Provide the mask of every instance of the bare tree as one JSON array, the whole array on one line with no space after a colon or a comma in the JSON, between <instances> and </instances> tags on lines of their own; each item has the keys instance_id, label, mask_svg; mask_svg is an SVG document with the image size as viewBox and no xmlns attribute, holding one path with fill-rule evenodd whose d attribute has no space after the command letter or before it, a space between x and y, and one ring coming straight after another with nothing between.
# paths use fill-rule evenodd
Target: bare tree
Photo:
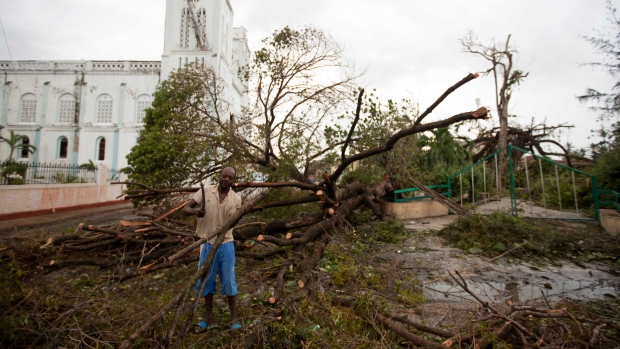
<instances>
[{"instance_id":1,"label":"bare tree","mask_svg":"<svg viewBox=\"0 0 620 349\"><path fill-rule=\"evenodd\" d=\"M473 54L481 57L490 63L490 67L480 74L487 75L492 73L495 85L495 93L496 109L500 126L496 144L497 150L506 147L508 143L508 130L509 104L514 88L529 74L514 68L514 56L519 53L515 48L510 46L510 41L511 35L508 36L505 42L497 42L493 41L489 44L485 45L481 43L477 36L470 31L467 35L460 40L464 52ZM506 165L506 154L500 157L501 169Z\"/></svg>"}]
</instances>

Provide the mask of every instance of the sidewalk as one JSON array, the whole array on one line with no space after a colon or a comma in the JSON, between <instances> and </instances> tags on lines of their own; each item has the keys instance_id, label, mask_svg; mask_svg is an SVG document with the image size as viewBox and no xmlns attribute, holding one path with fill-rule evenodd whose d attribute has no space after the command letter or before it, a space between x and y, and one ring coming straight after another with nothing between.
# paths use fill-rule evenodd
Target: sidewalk
<instances>
[{"instance_id":1,"label":"sidewalk","mask_svg":"<svg viewBox=\"0 0 620 349\"><path fill-rule=\"evenodd\" d=\"M120 201L117 203L103 205L84 207L76 207L58 210L54 213L36 212L27 212L14 215L16 217L0 217L0 235L5 235L10 232L20 232L35 229L42 229L47 231L60 229L81 223L97 225L111 223L123 219L131 219L136 218L131 201Z\"/></svg>"}]
</instances>

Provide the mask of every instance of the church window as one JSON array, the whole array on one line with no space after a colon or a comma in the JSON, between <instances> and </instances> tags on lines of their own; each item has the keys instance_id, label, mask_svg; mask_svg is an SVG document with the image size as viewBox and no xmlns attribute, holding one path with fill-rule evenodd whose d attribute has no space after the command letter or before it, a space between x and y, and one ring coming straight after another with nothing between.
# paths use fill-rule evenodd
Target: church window
<instances>
[{"instance_id":1,"label":"church window","mask_svg":"<svg viewBox=\"0 0 620 349\"><path fill-rule=\"evenodd\" d=\"M21 105L19 123L35 123L36 121L37 103L35 94L28 93L30 94L25 94L22 98Z\"/></svg>"},{"instance_id":2,"label":"church window","mask_svg":"<svg viewBox=\"0 0 620 349\"><path fill-rule=\"evenodd\" d=\"M136 124L143 124L146 113L146 109L150 108L152 103L149 96L144 95L139 97L137 101L136 112Z\"/></svg>"},{"instance_id":3,"label":"church window","mask_svg":"<svg viewBox=\"0 0 620 349\"><path fill-rule=\"evenodd\" d=\"M102 137L97 140L96 159L99 161L103 161L105 160L105 156L106 142L105 138Z\"/></svg>"},{"instance_id":4,"label":"church window","mask_svg":"<svg viewBox=\"0 0 620 349\"><path fill-rule=\"evenodd\" d=\"M64 94L60 99L59 103L58 118L58 122L67 124L68 123L73 123L75 118L75 114L76 102L75 98L69 94Z\"/></svg>"},{"instance_id":5,"label":"church window","mask_svg":"<svg viewBox=\"0 0 620 349\"><path fill-rule=\"evenodd\" d=\"M222 49L221 53L222 57L226 60L228 60L228 27L224 19L224 17L222 17Z\"/></svg>"},{"instance_id":6,"label":"church window","mask_svg":"<svg viewBox=\"0 0 620 349\"><path fill-rule=\"evenodd\" d=\"M207 21L206 10L202 8L198 11L198 22L201 29L200 34L201 34L201 38L203 42L206 46L207 41L206 32L207 32L206 27Z\"/></svg>"},{"instance_id":7,"label":"church window","mask_svg":"<svg viewBox=\"0 0 620 349\"><path fill-rule=\"evenodd\" d=\"M180 48L189 48L189 43L191 22L190 13L189 14L190 9L185 7L182 11L180 36Z\"/></svg>"},{"instance_id":8,"label":"church window","mask_svg":"<svg viewBox=\"0 0 620 349\"><path fill-rule=\"evenodd\" d=\"M22 146L21 149L20 158L24 159L28 159L30 153L31 147L29 147L30 143L30 141L28 137L24 137L21 142Z\"/></svg>"},{"instance_id":9,"label":"church window","mask_svg":"<svg viewBox=\"0 0 620 349\"><path fill-rule=\"evenodd\" d=\"M59 149L58 154L58 158L61 159L66 159L68 154L68 139L64 136L59 138L58 149Z\"/></svg>"},{"instance_id":10,"label":"church window","mask_svg":"<svg viewBox=\"0 0 620 349\"><path fill-rule=\"evenodd\" d=\"M112 123L113 107L113 101L110 95L104 94L99 97L97 101L96 123L101 124L108 124Z\"/></svg>"}]
</instances>

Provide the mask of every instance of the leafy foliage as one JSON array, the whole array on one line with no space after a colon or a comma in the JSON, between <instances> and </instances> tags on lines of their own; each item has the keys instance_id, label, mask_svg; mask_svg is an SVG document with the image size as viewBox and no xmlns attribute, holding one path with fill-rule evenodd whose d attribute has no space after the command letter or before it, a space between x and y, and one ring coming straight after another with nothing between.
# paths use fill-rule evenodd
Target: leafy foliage
<instances>
[{"instance_id":1,"label":"leafy foliage","mask_svg":"<svg viewBox=\"0 0 620 349\"><path fill-rule=\"evenodd\" d=\"M122 171L128 175L130 181L139 182L149 186L163 188L180 187L213 175L221 166L225 160L229 166L235 166L235 156L239 151L239 145L234 136L244 129L237 119L233 120L227 112L228 105L221 97L223 88L221 80L215 77L213 69L190 65L171 73L168 80L164 81L155 94L152 108L146 109L145 126L139 135L138 142L127 156L128 166ZM156 201L162 198L155 197L149 200ZM130 185L129 190L139 188Z\"/></svg>"},{"instance_id":2,"label":"leafy foliage","mask_svg":"<svg viewBox=\"0 0 620 349\"><path fill-rule=\"evenodd\" d=\"M589 170L597 177L597 185L599 189L613 190L620 193L620 142L616 140L613 146L595 158L595 165Z\"/></svg>"}]
</instances>

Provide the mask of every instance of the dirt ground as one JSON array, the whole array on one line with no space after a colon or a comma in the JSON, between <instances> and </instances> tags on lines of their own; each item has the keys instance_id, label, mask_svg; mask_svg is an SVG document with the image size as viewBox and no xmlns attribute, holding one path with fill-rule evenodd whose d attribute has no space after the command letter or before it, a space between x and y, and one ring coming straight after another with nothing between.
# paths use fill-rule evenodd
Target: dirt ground
<instances>
[{"instance_id":1,"label":"dirt ground","mask_svg":"<svg viewBox=\"0 0 620 349\"><path fill-rule=\"evenodd\" d=\"M23 237L41 233L42 231L53 232L57 232L63 229L74 226L79 223L83 223L95 225L103 225L112 224L120 220L133 220L139 218L133 208L131 203L124 203L120 204L59 213L36 216L0 221L0 239L16 234Z\"/></svg>"},{"instance_id":2,"label":"dirt ground","mask_svg":"<svg viewBox=\"0 0 620 349\"><path fill-rule=\"evenodd\" d=\"M469 287L482 301L499 304L509 301L532 305L550 301L615 299L620 296L620 274L617 269L607 264L599 263L578 263L550 261L533 263L514 258L509 253L498 259L491 259L471 254L459 249L447 246L445 240L434 233L453 222L458 216L446 216L407 221L405 227L414 232L414 236L403 244L379 252L373 259L392 259L400 271L422 280L426 302L423 306L424 311L411 313L409 317L415 321L422 321L433 326L441 322L457 324L465 320L463 316L468 313L473 314L480 310L480 304L458 286L448 274L459 271ZM575 229L585 228L583 223L572 221L558 221L558 224Z\"/></svg>"}]
</instances>

